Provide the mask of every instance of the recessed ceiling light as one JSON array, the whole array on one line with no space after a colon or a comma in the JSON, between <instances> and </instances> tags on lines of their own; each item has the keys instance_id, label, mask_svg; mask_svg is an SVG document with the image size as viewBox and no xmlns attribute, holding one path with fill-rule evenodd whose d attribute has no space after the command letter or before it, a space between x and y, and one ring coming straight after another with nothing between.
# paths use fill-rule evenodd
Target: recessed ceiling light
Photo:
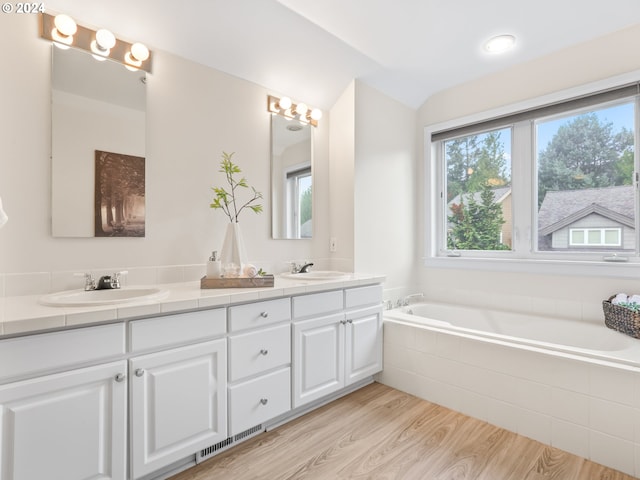
<instances>
[{"instance_id":1,"label":"recessed ceiling light","mask_svg":"<svg viewBox=\"0 0 640 480\"><path fill-rule=\"evenodd\" d=\"M515 46L516 38L512 35L506 34L504 35L500 35L493 37L486 42L484 46L485 51L489 53L502 53L507 51L511 49Z\"/></svg>"}]
</instances>

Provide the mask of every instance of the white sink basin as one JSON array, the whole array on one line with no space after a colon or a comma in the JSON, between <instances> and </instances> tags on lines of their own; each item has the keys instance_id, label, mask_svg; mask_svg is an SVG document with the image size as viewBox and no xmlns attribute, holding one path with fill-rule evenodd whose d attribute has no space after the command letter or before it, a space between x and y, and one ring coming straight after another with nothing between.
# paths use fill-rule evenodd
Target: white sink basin
<instances>
[{"instance_id":1,"label":"white sink basin","mask_svg":"<svg viewBox=\"0 0 640 480\"><path fill-rule=\"evenodd\" d=\"M298 280L310 280L319 281L326 280L324 281L337 280L343 280L351 278L351 274L346 272L334 271L330 271L312 270L306 273L285 273L281 275L283 277Z\"/></svg>"},{"instance_id":2,"label":"white sink basin","mask_svg":"<svg viewBox=\"0 0 640 480\"><path fill-rule=\"evenodd\" d=\"M157 300L168 296L169 292L163 289L152 287L134 287L130 288L112 289L86 291L82 290L73 290L54 293L42 296L39 300L41 304L49 306L71 307L72 306L93 306L117 304L132 302Z\"/></svg>"}]
</instances>

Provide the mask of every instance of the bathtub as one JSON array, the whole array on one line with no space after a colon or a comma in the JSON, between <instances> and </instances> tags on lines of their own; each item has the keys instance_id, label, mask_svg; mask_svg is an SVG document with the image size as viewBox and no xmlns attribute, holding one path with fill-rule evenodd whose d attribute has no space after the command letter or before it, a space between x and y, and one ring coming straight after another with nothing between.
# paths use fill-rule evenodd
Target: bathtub
<instances>
[{"instance_id":1,"label":"bathtub","mask_svg":"<svg viewBox=\"0 0 640 480\"><path fill-rule=\"evenodd\" d=\"M553 351L573 354L640 367L640 341L607 328L604 324L568 319L561 319L495 310L488 310L433 303L418 303L401 309L389 311L385 314L386 318L411 324L416 324L484 338L509 342L524 346L537 347Z\"/></svg>"},{"instance_id":2,"label":"bathtub","mask_svg":"<svg viewBox=\"0 0 640 480\"><path fill-rule=\"evenodd\" d=\"M433 303L418 303L384 312L384 369L378 378L380 382L442 405L634 476L640 477L640 341L610 329L600 323Z\"/></svg>"}]
</instances>

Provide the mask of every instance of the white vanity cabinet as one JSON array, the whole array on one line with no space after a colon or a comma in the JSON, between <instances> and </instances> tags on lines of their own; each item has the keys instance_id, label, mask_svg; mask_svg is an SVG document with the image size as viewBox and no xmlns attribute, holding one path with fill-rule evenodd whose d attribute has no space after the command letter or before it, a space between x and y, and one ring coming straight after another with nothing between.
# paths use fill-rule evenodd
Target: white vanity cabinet
<instances>
[{"instance_id":1,"label":"white vanity cabinet","mask_svg":"<svg viewBox=\"0 0 640 480\"><path fill-rule=\"evenodd\" d=\"M367 286L293 297L294 322L293 327L293 366L293 406L298 407L326 396L382 370L382 290L380 285Z\"/></svg>"},{"instance_id":2,"label":"white vanity cabinet","mask_svg":"<svg viewBox=\"0 0 640 480\"><path fill-rule=\"evenodd\" d=\"M131 459L131 478L136 479L149 474L227 438L227 380L226 315L225 309L216 309L131 322L130 329L132 351L163 348L162 350L130 358L129 363L131 398L130 425ZM178 347L166 348L171 345L186 342L194 343Z\"/></svg>"},{"instance_id":3,"label":"white vanity cabinet","mask_svg":"<svg viewBox=\"0 0 640 480\"><path fill-rule=\"evenodd\" d=\"M288 412L291 408L291 307L289 297L229 307L229 378L230 382L228 390L229 410L229 434L234 436L254 428L271 419Z\"/></svg>"},{"instance_id":4,"label":"white vanity cabinet","mask_svg":"<svg viewBox=\"0 0 640 480\"><path fill-rule=\"evenodd\" d=\"M345 378L345 384L349 385L382 371L383 366L382 305L382 287L377 285L345 290Z\"/></svg>"},{"instance_id":5,"label":"white vanity cabinet","mask_svg":"<svg viewBox=\"0 0 640 480\"><path fill-rule=\"evenodd\" d=\"M170 471L228 448L258 432L298 415L315 401L319 403L355 383L367 379L382 369L382 286L378 284L359 287L318 289L313 293L227 304L218 307L46 332L37 332L14 337L0 337L0 480L146 480L165 477Z\"/></svg>"},{"instance_id":6,"label":"white vanity cabinet","mask_svg":"<svg viewBox=\"0 0 640 480\"><path fill-rule=\"evenodd\" d=\"M71 368L122 356L125 352L124 325L109 325L60 332L0 340L0 380L25 378L0 385L0 444L2 448L0 459L0 480L32 480L37 479L68 480L101 479L126 480L127 410L127 366L124 360L112 361L94 366ZM67 369L57 373L45 373L61 369Z\"/></svg>"}]
</instances>

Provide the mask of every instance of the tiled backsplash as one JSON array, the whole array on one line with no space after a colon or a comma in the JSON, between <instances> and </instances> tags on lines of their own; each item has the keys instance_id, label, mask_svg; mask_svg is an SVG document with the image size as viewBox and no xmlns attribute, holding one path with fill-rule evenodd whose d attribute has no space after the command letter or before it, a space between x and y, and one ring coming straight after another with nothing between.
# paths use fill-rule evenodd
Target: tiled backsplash
<instances>
[{"instance_id":1,"label":"tiled backsplash","mask_svg":"<svg viewBox=\"0 0 640 480\"><path fill-rule=\"evenodd\" d=\"M111 275L120 271L129 272L121 277L122 286L143 285L150 285L197 281L201 279L206 273L206 264L193 264L191 265L178 265L143 267L120 267L66 271L0 274L0 297L7 297L27 295L40 295L54 292L84 288L84 279L82 274L91 273L96 280L105 275ZM261 261L258 265L269 273L281 273L285 271L286 262L275 262ZM314 268L320 270L328 269L329 261L325 260L313 260Z\"/></svg>"},{"instance_id":2,"label":"tiled backsplash","mask_svg":"<svg viewBox=\"0 0 640 480\"><path fill-rule=\"evenodd\" d=\"M4 297L43 294L60 291L84 288L84 278L77 273L85 273L84 271L58 271L56 272L37 272L0 275L0 285ZM127 274L122 276L121 281L123 285L150 285L198 280L204 275L206 267L202 265L185 265L173 266L121 268L87 270L86 273L92 273L96 280L102 275L111 275L116 272L127 270Z\"/></svg>"}]
</instances>

